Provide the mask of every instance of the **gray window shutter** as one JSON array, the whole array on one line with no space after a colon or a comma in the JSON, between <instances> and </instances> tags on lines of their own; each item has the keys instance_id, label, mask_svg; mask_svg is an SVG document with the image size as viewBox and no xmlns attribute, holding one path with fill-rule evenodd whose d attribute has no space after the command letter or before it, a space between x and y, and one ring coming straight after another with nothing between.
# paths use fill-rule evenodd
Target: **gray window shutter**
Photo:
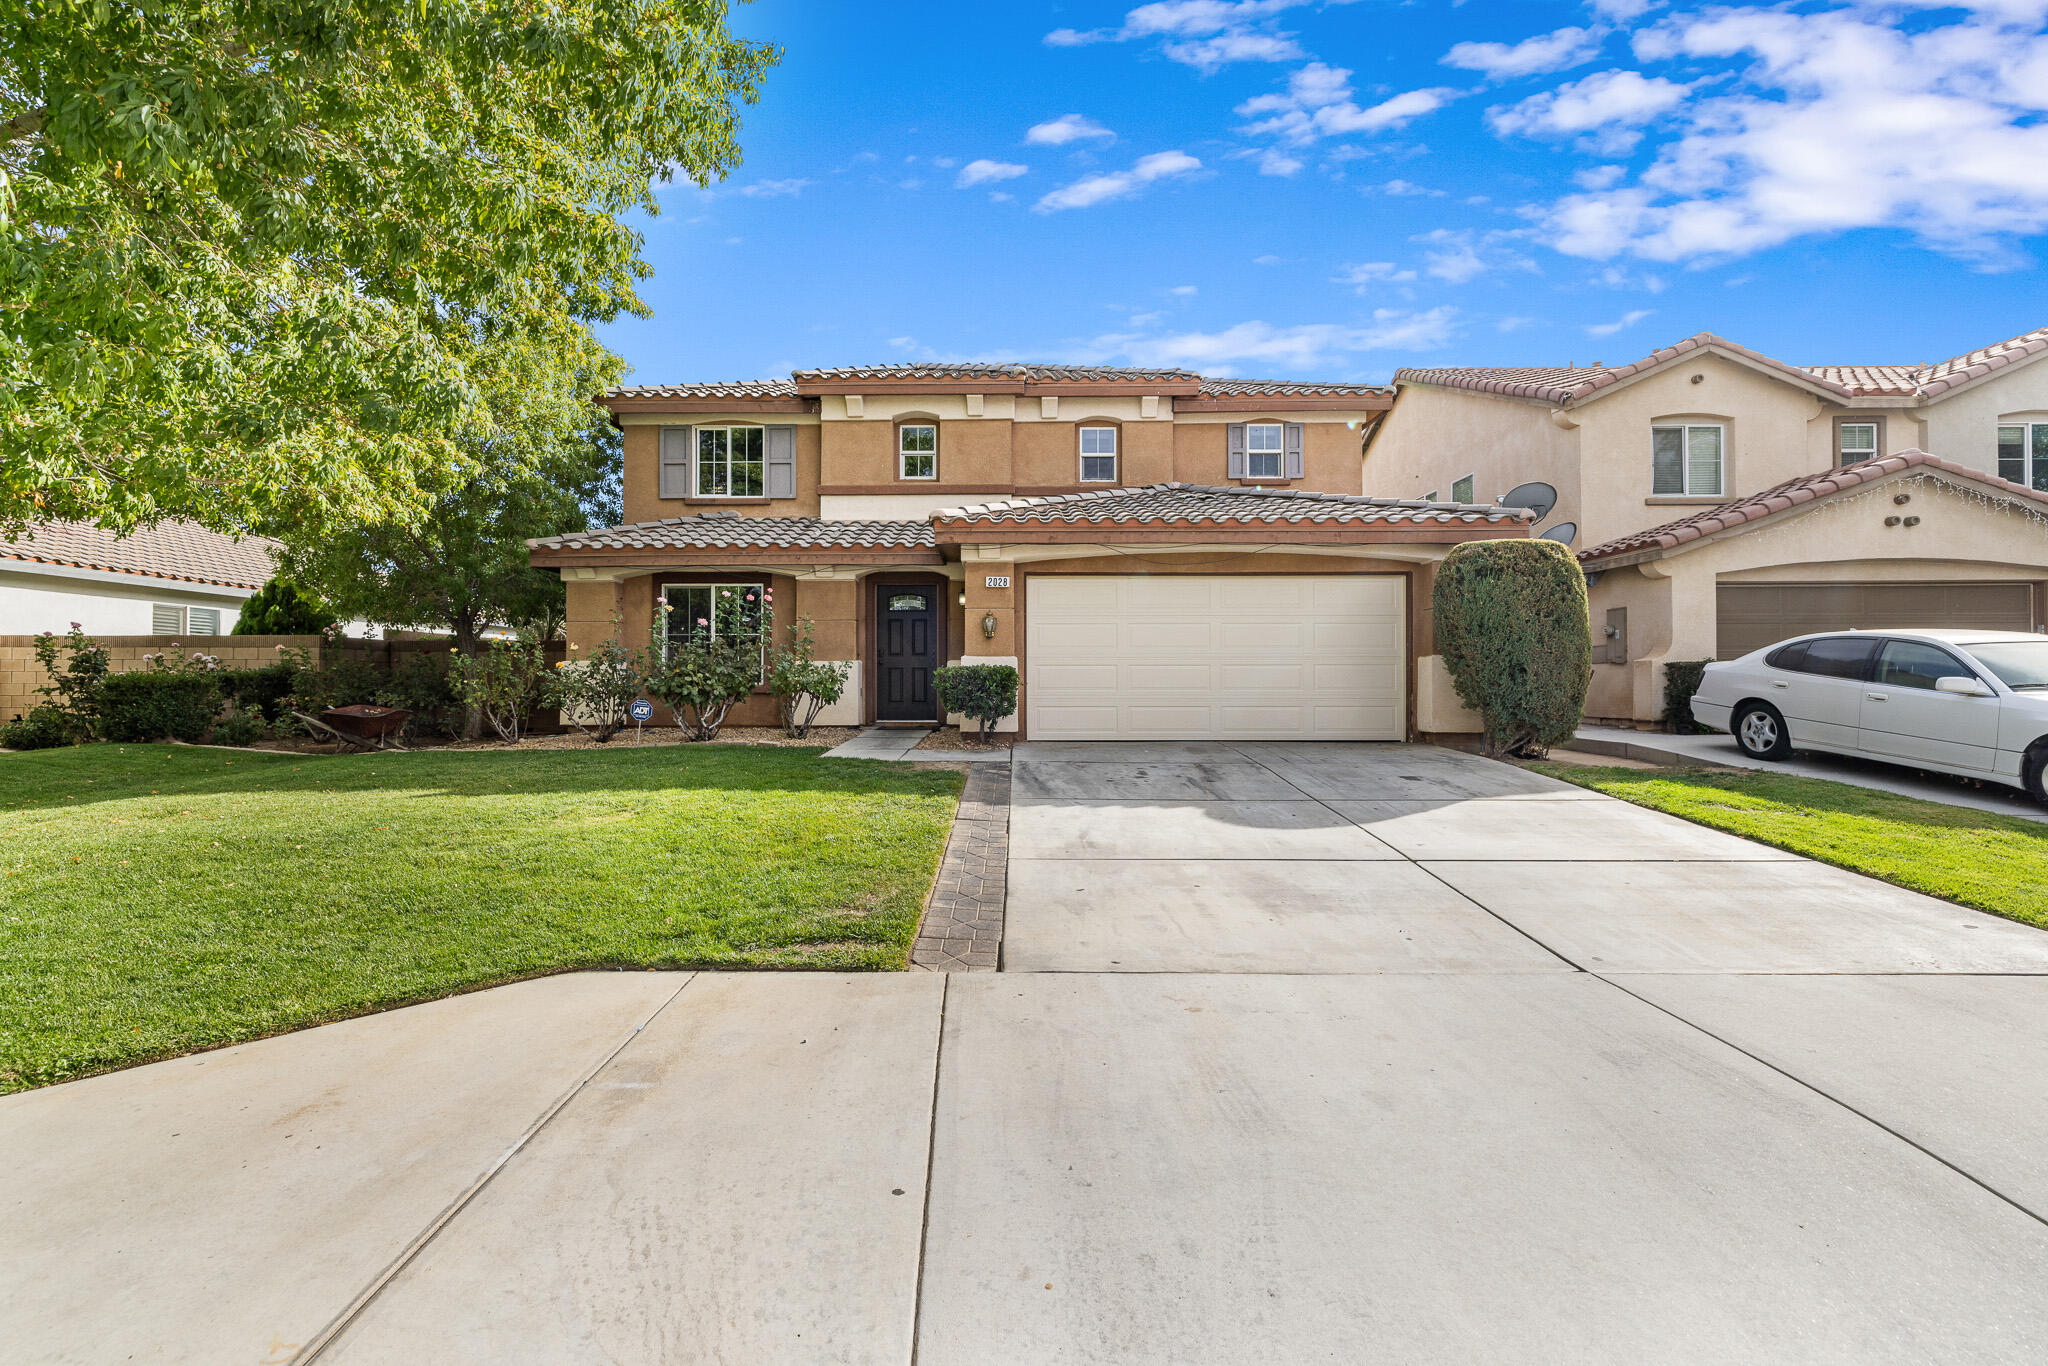
<instances>
[{"instance_id":1,"label":"gray window shutter","mask_svg":"<svg viewBox=\"0 0 2048 1366\"><path fill-rule=\"evenodd\" d=\"M1286 460L1286 477L1290 479L1304 478L1304 426L1299 423L1287 423L1285 427L1284 439Z\"/></svg>"},{"instance_id":2,"label":"gray window shutter","mask_svg":"<svg viewBox=\"0 0 2048 1366\"><path fill-rule=\"evenodd\" d=\"M1242 479L1246 477L1246 433L1245 424L1239 423L1228 424L1228 453L1227 474L1230 479Z\"/></svg>"},{"instance_id":3,"label":"gray window shutter","mask_svg":"<svg viewBox=\"0 0 2048 1366\"><path fill-rule=\"evenodd\" d=\"M691 455L693 443L693 429L686 427L663 427L660 436L660 467L658 496L665 499L679 499L691 494Z\"/></svg>"},{"instance_id":4,"label":"gray window shutter","mask_svg":"<svg viewBox=\"0 0 2048 1366\"><path fill-rule=\"evenodd\" d=\"M765 430L766 464L766 495L772 499L795 498L795 444L796 428L792 426L767 426Z\"/></svg>"}]
</instances>

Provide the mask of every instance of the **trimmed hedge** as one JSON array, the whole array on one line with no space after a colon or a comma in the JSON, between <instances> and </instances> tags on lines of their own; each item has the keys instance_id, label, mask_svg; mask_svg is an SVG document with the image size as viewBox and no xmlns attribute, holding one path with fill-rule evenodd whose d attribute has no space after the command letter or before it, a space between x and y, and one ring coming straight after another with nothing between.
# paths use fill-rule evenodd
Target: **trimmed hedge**
<instances>
[{"instance_id":1,"label":"trimmed hedge","mask_svg":"<svg viewBox=\"0 0 2048 1366\"><path fill-rule=\"evenodd\" d=\"M1706 729L1695 722L1689 705L1702 680L1704 669L1713 659L1692 661L1670 661L1665 665L1663 722L1677 734L1703 733Z\"/></svg>"},{"instance_id":2,"label":"trimmed hedge","mask_svg":"<svg viewBox=\"0 0 2048 1366\"><path fill-rule=\"evenodd\" d=\"M1560 543L1542 539L1470 542L1454 546L1439 567L1433 594L1437 645L1461 700L1483 716L1488 754L1532 755L1570 739L1580 721L1591 676L1591 647L1585 579L1571 552Z\"/></svg>"},{"instance_id":3,"label":"trimmed hedge","mask_svg":"<svg viewBox=\"0 0 2048 1366\"><path fill-rule=\"evenodd\" d=\"M198 671L142 671L109 674L98 687L99 737L111 742L148 742L169 739L197 743L203 740L221 708L221 694L215 677Z\"/></svg>"},{"instance_id":4,"label":"trimmed hedge","mask_svg":"<svg viewBox=\"0 0 2048 1366\"><path fill-rule=\"evenodd\" d=\"M938 697L946 712L961 714L980 723L979 734L986 739L990 726L1013 714L1017 708L1019 677L1018 669L1009 665L982 664L945 666L934 671L933 680Z\"/></svg>"}]
</instances>

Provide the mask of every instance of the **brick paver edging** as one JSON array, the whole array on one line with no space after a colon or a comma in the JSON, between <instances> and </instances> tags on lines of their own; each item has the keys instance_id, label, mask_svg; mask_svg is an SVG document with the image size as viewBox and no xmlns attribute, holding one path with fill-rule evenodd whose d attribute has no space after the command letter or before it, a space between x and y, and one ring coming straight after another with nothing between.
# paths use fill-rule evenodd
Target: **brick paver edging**
<instances>
[{"instance_id":1,"label":"brick paver edging","mask_svg":"<svg viewBox=\"0 0 2048 1366\"><path fill-rule=\"evenodd\" d=\"M998 969L1006 898L1011 773L1008 765L978 765L970 769L942 862L913 947L912 966L937 971L994 971Z\"/></svg>"}]
</instances>

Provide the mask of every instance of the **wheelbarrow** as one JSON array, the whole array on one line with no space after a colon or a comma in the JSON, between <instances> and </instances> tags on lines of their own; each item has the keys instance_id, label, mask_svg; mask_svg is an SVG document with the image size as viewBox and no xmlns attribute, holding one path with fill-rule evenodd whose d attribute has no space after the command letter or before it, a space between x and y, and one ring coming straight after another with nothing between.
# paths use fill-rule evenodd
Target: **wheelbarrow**
<instances>
[{"instance_id":1,"label":"wheelbarrow","mask_svg":"<svg viewBox=\"0 0 2048 1366\"><path fill-rule=\"evenodd\" d=\"M298 711L291 712L316 739L336 743L340 752L389 750L406 751L396 739L410 715L409 710L364 704L327 709L318 718Z\"/></svg>"}]
</instances>

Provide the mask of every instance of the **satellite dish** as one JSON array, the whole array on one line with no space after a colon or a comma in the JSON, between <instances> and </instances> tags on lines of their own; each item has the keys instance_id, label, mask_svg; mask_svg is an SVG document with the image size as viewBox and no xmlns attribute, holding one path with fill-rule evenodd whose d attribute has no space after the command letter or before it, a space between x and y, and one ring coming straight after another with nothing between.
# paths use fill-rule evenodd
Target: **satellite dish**
<instances>
[{"instance_id":1,"label":"satellite dish","mask_svg":"<svg viewBox=\"0 0 2048 1366\"><path fill-rule=\"evenodd\" d=\"M1530 509L1539 520L1555 507L1558 496L1556 490L1548 483L1532 482L1517 486L1499 500L1501 506Z\"/></svg>"},{"instance_id":2,"label":"satellite dish","mask_svg":"<svg viewBox=\"0 0 2048 1366\"><path fill-rule=\"evenodd\" d=\"M1568 545L1576 538L1578 528L1574 522L1560 522L1542 534L1540 538L1553 540Z\"/></svg>"}]
</instances>

